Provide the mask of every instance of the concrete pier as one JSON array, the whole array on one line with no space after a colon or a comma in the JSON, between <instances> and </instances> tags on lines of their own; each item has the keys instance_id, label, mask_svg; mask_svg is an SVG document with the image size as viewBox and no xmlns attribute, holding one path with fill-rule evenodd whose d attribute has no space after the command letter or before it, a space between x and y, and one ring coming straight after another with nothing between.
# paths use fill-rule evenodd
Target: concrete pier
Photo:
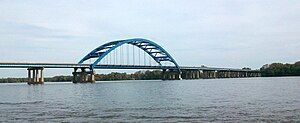
<instances>
[{"instance_id":1,"label":"concrete pier","mask_svg":"<svg viewBox=\"0 0 300 123\"><path fill-rule=\"evenodd\" d=\"M183 70L183 79L208 79L225 78L235 78L252 77L259 77L261 76L259 72L260 71L239 71L221 70Z\"/></svg>"},{"instance_id":2,"label":"concrete pier","mask_svg":"<svg viewBox=\"0 0 300 123\"><path fill-rule=\"evenodd\" d=\"M217 74L216 71L206 70L204 70L203 73L203 77L201 78L208 79L212 79L217 78Z\"/></svg>"},{"instance_id":3,"label":"concrete pier","mask_svg":"<svg viewBox=\"0 0 300 123\"><path fill-rule=\"evenodd\" d=\"M162 76L161 79L164 80L182 80L181 74L182 73L176 70L171 70L173 69L169 70L164 69L162 72Z\"/></svg>"},{"instance_id":4,"label":"concrete pier","mask_svg":"<svg viewBox=\"0 0 300 123\"><path fill-rule=\"evenodd\" d=\"M43 72L44 68L29 68L27 69L28 71L28 82L27 82L29 85L34 84L43 84L44 82L44 74Z\"/></svg>"},{"instance_id":5,"label":"concrete pier","mask_svg":"<svg viewBox=\"0 0 300 123\"><path fill-rule=\"evenodd\" d=\"M73 83L94 83L95 81L95 72L92 70L88 70L88 71L84 68L80 68L81 71L78 71L78 68L74 68L74 72L72 73L73 75Z\"/></svg>"}]
</instances>

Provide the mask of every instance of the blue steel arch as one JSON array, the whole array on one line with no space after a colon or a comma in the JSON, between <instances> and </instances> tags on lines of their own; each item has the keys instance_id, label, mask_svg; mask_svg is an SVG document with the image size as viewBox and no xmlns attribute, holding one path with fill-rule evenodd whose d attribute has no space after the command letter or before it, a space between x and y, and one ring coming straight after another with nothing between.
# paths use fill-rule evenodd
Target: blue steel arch
<instances>
[{"instance_id":1,"label":"blue steel arch","mask_svg":"<svg viewBox=\"0 0 300 123\"><path fill-rule=\"evenodd\" d=\"M160 46L154 42L146 39L138 38L133 38L135 39L120 40L109 42L98 47L85 56L82 60L80 60L79 64L82 64L83 62L92 58L99 58L92 64L91 65L91 69L92 69L108 54L120 46L126 44L130 44L136 46L144 51L148 54L160 65L162 65L161 62L164 61L168 61L174 64L178 70L179 71L180 71L180 67L179 66L172 56L164 49Z\"/></svg>"}]
</instances>

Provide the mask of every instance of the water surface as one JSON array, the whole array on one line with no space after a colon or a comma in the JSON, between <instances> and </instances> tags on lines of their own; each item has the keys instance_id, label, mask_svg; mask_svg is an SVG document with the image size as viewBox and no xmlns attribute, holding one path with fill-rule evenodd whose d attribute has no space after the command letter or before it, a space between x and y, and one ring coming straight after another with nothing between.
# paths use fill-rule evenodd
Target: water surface
<instances>
[{"instance_id":1,"label":"water surface","mask_svg":"<svg viewBox=\"0 0 300 123\"><path fill-rule=\"evenodd\" d=\"M0 122L16 122L20 121L37 122L90 122L101 121L116 122L120 121L135 122L144 122L148 121L155 122L163 122L161 121L176 122L184 121L189 122L205 122L209 121L216 122L272 122L277 121L281 122L300 121L300 77L289 77L287 78L249 78L197 80L167 81L134 81L112 82L98 82L94 84L53 83L47 83L43 85L31 86L24 84L0 84Z\"/></svg>"}]
</instances>

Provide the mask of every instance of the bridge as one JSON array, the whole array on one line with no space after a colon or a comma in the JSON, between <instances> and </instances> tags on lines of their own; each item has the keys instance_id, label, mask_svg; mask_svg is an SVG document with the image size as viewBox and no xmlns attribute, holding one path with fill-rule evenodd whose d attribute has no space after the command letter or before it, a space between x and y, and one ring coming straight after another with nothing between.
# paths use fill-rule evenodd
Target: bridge
<instances>
[{"instance_id":1,"label":"bridge","mask_svg":"<svg viewBox=\"0 0 300 123\"><path fill-rule=\"evenodd\" d=\"M260 72L256 70L245 69L223 68L205 67L183 66L179 66L173 57L164 49L159 45L147 39L135 38L136 39L119 40L106 43L96 48L89 53L85 56L77 63L9 63L0 63L0 68L26 68L28 71L28 84L44 84L44 75L43 70L46 68L67 68L74 69L73 76L73 83L80 83L95 82L95 69L150 69L152 70L157 69L162 70L162 80L170 80L193 79L198 79L202 78L206 79L213 78L227 78L250 77L260 77ZM89 61L91 63L85 63Z\"/></svg>"}]
</instances>

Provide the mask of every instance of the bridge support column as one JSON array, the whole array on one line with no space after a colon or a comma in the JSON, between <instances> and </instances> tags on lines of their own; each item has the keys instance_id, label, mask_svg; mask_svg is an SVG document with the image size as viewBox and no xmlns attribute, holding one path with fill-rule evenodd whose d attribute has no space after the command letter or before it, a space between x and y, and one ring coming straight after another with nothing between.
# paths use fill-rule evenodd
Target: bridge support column
<instances>
[{"instance_id":1,"label":"bridge support column","mask_svg":"<svg viewBox=\"0 0 300 123\"><path fill-rule=\"evenodd\" d=\"M189 79L193 79L193 71L189 71Z\"/></svg>"},{"instance_id":2,"label":"bridge support column","mask_svg":"<svg viewBox=\"0 0 300 123\"><path fill-rule=\"evenodd\" d=\"M225 75L227 75L226 71L222 71L222 78L226 78L227 76Z\"/></svg>"},{"instance_id":3,"label":"bridge support column","mask_svg":"<svg viewBox=\"0 0 300 123\"><path fill-rule=\"evenodd\" d=\"M178 72L180 73L177 73L176 78L178 80L182 80L182 72Z\"/></svg>"},{"instance_id":4,"label":"bridge support column","mask_svg":"<svg viewBox=\"0 0 300 123\"><path fill-rule=\"evenodd\" d=\"M221 74L220 75L220 71L215 71L216 74L216 78L220 78Z\"/></svg>"},{"instance_id":5,"label":"bridge support column","mask_svg":"<svg viewBox=\"0 0 300 123\"><path fill-rule=\"evenodd\" d=\"M242 78L246 77L246 72L241 72L241 76Z\"/></svg>"},{"instance_id":6,"label":"bridge support column","mask_svg":"<svg viewBox=\"0 0 300 123\"><path fill-rule=\"evenodd\" d=\"M189 72L188 70L186 71L185 71L184 75L185 73L185 79L189 79L189 74L188 76Z\"/></svg>"},{"instance_id":7,"label":"bridge support column","mask_svg":"<svg viewBox=\"0 0 300 123\"><path fill-rule=\"evenodd\" d=\"M208 70L204 70L203 73L203 78L205 79L209 79L216 78L216 74L217 75L215 71Z\"/></svg>"},{"instance_id":8,"label":"bridge support column","mask_svg":"<svg viewBox=\"0 0 300 123\"><path fill-rule=\"evenodd\" d=\"M217 71L213 71L214 75L215 80L217 77L218 79L218 72Z\"/></svg>"},{"instance_id":9,"label":"bridge support column","mask_svg":"<svg viewBox=\"0 0 300 123\"><path fill-rule=\"evenodd\" d=\"M211 75L210 71L206 71L205 74L206 72L206 79L210 79L210 75L211 77L210 73Z\"/></svg>"},{"instance_id":10,"label":"bridge support column","mask_svg":"<svg viewBox=\"0 0 300 123\"><path fill-rule=\"evenodd\" d=\"M231 78L232 75L230 71L227 71L227 78Z\"/></svg>"},{"instance_id":11,"label":"bridge support column","mask_svg":"<svg viewBox=\"0 0 300 123\"><path fill-rule=\"evenodd\" d=\"M43 70L44 69L40 70L40 76L39 81L44 82L44 75Z\"/></svg>"},{"instance_id":12,"label":"bridge support column","mask_svg":"<svg viewBox=\"0 0 300 123\"><path fill-rule=\"evenodd\" d=\"M229 78L229 74L230 76L229 71L224 71L225 75L225 78Z\"/></svg>"},{"instance_id":13,"label":"bridge support column","mask_svg":"<svg viewBox=\"0 0 300 123\"><path fill-rule=\"evenodd\" d=\"M214 72L215 71L210 71L210 79L213 79L215 75Z\"/></svg>"},{"instance_id":14,"label":"bridge support column","mask_svg":"<svg viewBox=\"0 0 300 123\"><path fill-rule=\"evenodd\" d=\"M214 71L212 71L212 78L215 79L216 77L216 72Z\"/></svg>"},{"instance_id":15,"label":"bridge support column","mask_svg":"<svg viewBox=\"0 0 300 123\"><path fill-rule=\"evenodd\" d=\"M78 68L74 68L74 72L72 73L73 75L73 83L94 83L95 81L95 72L93 70L87 71L86 72L85 68L81 68L81 71L78 72L78 70L77 72Z\"/></svg>"},{"instance_id":16,"label":"bridge support column","mask_svg":"<svg viewBox=\"0 0 300 123\"><path fill-rule=\"evenodd\" d=\"M222 78L226 78L226 72L224 71L222 71Z\"/></svg>"},{"instance_id":17,"label":"bridge support column","mask_svg":"<svg viewBox=\"0 0 300 123\"><path fill-rule=\"evenodd\" d=\"M260 75L260 73L256 71L241 71L235 70L237 71L229 70L185 70L183 71L184 79L201 79L199 78L207 79L224 78L233 78L250 77L259 77Z\"/></svg>"},{"instance_id":18,"label":"bridge support column","mask_svg":"<svg viewBox=\"0 0 300 123\"><path fill-rule=\"evenodd\" d=\"M166 80L166 69L163 69L162 71L161 78L162 80Z\"/></svg>"},{"instance_id":19,"label":"bridge support column","mask_svg":"<svg viewBox=\"0 0 300 123\"><path fill-rule=\"evenodd\" d=\"M226 72L224 71L222 71L222 78L226 78Z\"/></svg>"},{"instance_id":20,"label":"bridge support column","mask_svg":"<svg viewBox=\"0 0 300 123\"><path fill-rule=\"evenodd\" d=\"M39 70L34 70L36 71L35 82L38 82L39 80Z\"/></svg>"},{"instance_id":21,"label":"bridge support column","mask_svg":"<svg viewBox=\"0 0 300 123\"><path fill-rule=\"evenodd\" d=\"M192 75L192 79L195 79L196 75L195 71L191 71Z\"/></svg>"},{"instance_id":22,"label":"bridge support column","mask_svg":"<svg viewBox=\"0 0 300 123\"><path fill-rule=\"evenodd\" d=\"M200 79L200 71L198 69L196 72L196 79Z\"/></svg>"},{"instance_id":23,"label":"bridge support column","mask_svg":"<svg viewBox=\"0 0 300 123\"><path fill-rule=\"evenodd\" d=\"M254 77L254 73L252 72L250 72L250 77Z\"/></svg>"},{"instance_id":24,"label":"bridge support column","mask_svg":"<svg viewBox=\"0 0 300 123\"><path fill-rule=\"evenodd\" d=\"M235 78L235 72L233 70L231 73L231 78Z\"/></svg>"},{"instance_id":25,"label":"bridge support column","mask_svg":"<svg viewBox=\"0 0 300 123\"><path fill-rule=\"evenodd\" d=\"M215 77L216 79L219 78L219 72L217 71L215 71Z\"/></svg>"},{"instance_id":26,"label":"bridge support column","mask_svg":"<svg viewBox=\"0 0 300 123\"><path fill-rule=\"evenodd\" d=\"M250 77L256 77L254 72L252 72L252 76Z\"/></svg>"},{"instance_id":27,"label":"bridge support column","mask_svg":"<svg viewBox=\"0 0 300 123\"><path fill-rule=\"evenodd\" d=\"M31 70L27 69L28 73L28 81L26 82L31 82L32 81L31 76Z\"/></svg>"},{"instance_id":28,"label":"bridge support column","mask_svg":"<svg viewBox=\"0 0 300 123\"><path fill-rule=\"evenodd\" d=\"M223 72L221 71L217 71L217 78L223 78Z\"/></svg>"},{"instance_id":29,"label":"bridge support column","mask_svg":"<svg viewBox=\"0 0 300 123\"><path fill-rule=\"evenodd\" d=\"M208 71L203 70L203 77L204 79L208 79L209 78Z\"/></svg>"},{"instance_id":30,"label":"bridge support column","mask_svg":"<svg viewBox=\"0 0 300 123\"><path fill-rule=\"evenodd\" d=\"M239 77L242 78L243 78L243 72L239 72Z\"/></svg>"},{"instance_id":31,"label":"bridge support column","mask_svg":"<svg viewBox=\"0 0 300 123\"><path fill-rule=\"evenodd\" d=\"M249 77L248 72L245 72L245 77Z\"/></svg>"},{"instance_id":32,"label":"bridge support column","mask_svg":"<svg viewBox=\"0 0 300 123\"><path fill-rule=\"evenodd\" d=\"M207 72L209 73L209 79L212 79L213 77L213 72L211 71Z\"/></svg>"},{"instance_id":33,"label":"bridge support column","mask_svg":"<svg viewBox=\"0 0 300 123\"><path fill-rule=\"evenodd\" d=\"M184 79L198 79L203 78L203 74L202 70L185 70L183 71Z\"/></svg>"},{"instance_id":34,"label":"bridge support column","mask_svg":"<svg viewBox=\"0 0 300 123\"><path fill-rule=\"evenodd\" d=\"M43 84L44 82L43 68L29 68L27 69L28 71L28 80L27 84L31 85L32 84Z\"/></svg>"},{"instance_id":35,"label":"bridge support column","mask_svg":"<svg viewBox=\"0 0 300 123\"><path fill-rule=\"evenodd\" d=\"M182 73L175 70L167 70L163 69L161 79L164 80L182 80L181 74Z\"/></svg>"},{"instance_id":36,"label":"bridge support column","mask_svg":"<svg viewBox=\"0 0 300 123\"><path fill-rule=\"evenodd\" d=\"M236 74L237 75L235 71L231 72L232 74L232 78L236 78Z\"/></svg>"},{"instance_id":37,"label":"bridge support column","mask_svg":"<svg viewBox=\"0 0 300 123\"><path fill-rule=\"evenodd\" d=\"M203 70L199 70L200 78L203 79L204 79L204 75Z\"/></svg>"},{"instance_id":38,"label":"bridge support column","mask_svg":"<svg viewBox=\"0 0 300 123\"><path fill-rule=\"evenodd\" d=\"M242 77L240 76L240 72L237 72L237 78L238 78Z\"/></svg>"},{"instance_id":39,"label":"bridge support column","mask_svg":"<svg viewBox=\"0 0 300 123\"><path fill-rule=\"evenodd\" d=\"M207 71L207 79L211 79L211 71Z\"/></svg>"}]
</instances>

